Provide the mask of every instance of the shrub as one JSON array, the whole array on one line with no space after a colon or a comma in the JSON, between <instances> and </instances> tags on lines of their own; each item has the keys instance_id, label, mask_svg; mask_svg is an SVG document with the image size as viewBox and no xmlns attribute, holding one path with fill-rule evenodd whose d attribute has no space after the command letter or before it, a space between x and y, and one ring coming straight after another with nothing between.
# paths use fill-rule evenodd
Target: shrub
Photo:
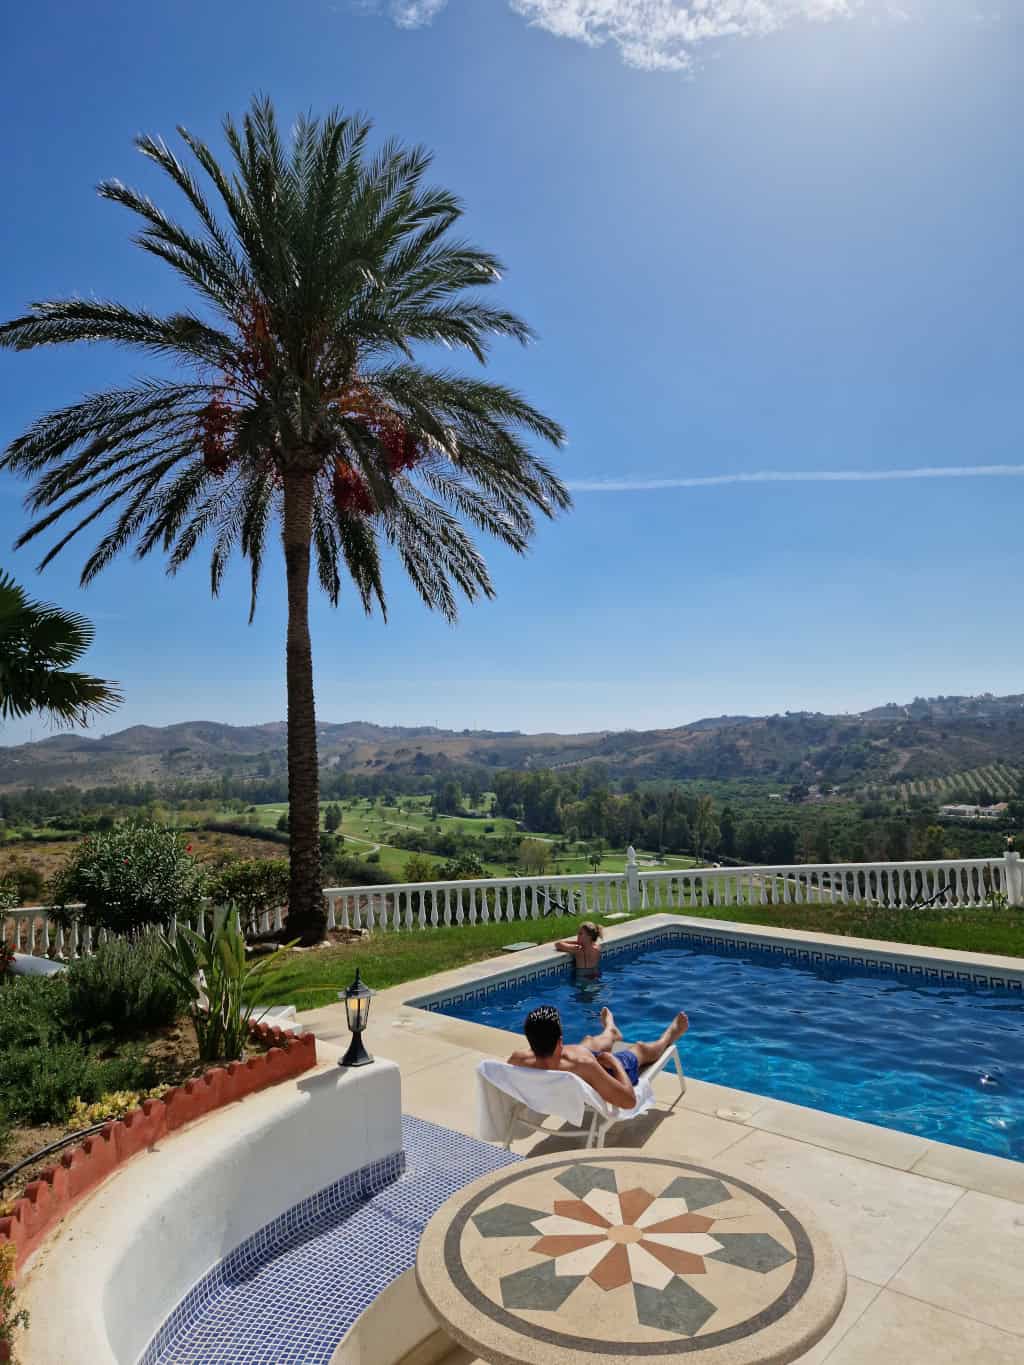
<instances>
[{"instance_id":1,"label":"shrub","mask_svg":"<svg viewBox=\"0 0 1024 1365\"><path fill-rule=\"evenodd\" d=\"M249 859L231 862L210 882L208 893L215 905L233 903L237 908L249 932L258 932L260 915L287 904L289 888L289 863L287 859Z\"/></svg>"},{"instance_id":2,"label":"shrub","mask_svg":"<svg viewBox=\"0 0 1024 1365\"><path fill-rule=\"evenodd\" d=\"M0 1085L11 1120L29 1125L66 1122L74 1102L79 1099L90 1102L111 1091L146 1088L154 1082L153 1069L140 1046L125 1049L115 1057L104 1057L78 1040L51 1041L47 1047L0 1051Z\"/></svg>"},{"instance_id":3,"label":"shrub","mask_svg":"<svg viewBox=\"0 0 1024 1365\"><path fill-rule=\"evenodd\" d=\"M331 884L338 886L379 885L396 883L399 879L366 861L347 854L339 854L334 859L329 869Z\"/></svg>"},{"instance_id":4,"label":"shrub","mask_svg":"<svg viewBox=\"0 0 1024 1365\"><path fill-rule=\"evenodd\" d=\"M8 866L3 875L3 886L12 887L15 898L13 904L20 905L40 902L43 896L46 884L45 879L39 870L25 863L15 862Z\"/></svg>"},{"instance_id":5,"label":"shrub","mask_svg":"<svg viewBox=\"0 0 1024 1365\"><path fill-rule=\"evenodd\" d=\"M242 1057L249 1030L249 1021L259 998L259 978L288 948L283 948L250 964L246 963L244 938L237 926L235 906L216 908L210 929L202 934L179 924L173 939L164 938L163 949L167 968L188 1000L190 1013L196 1032L201 1062L238 1060Z\"/></svg>"},{"instance_id":6,"label":"shrub","mask_svg":"<svg viewBox=\"0 0 1024 1365\"><path fill-rule=\"evenodd\" d=\"M118 1039L132 1038L171 1025L184 1006L185 999L173 977L167 971L160 939L154 934L147 934L133 941L113 940L101 946L92 957L81 959L70 965L67 974L69 1025L73 1031L93 1038L108 1033Z\"/></svg>"},{"instance_id":7,"label":"shrub","mask_svg":"<svg viewBox=\"0 0 1024 1365\"><path fill-rule=\"evenodd\" d=\"M48 977L27 976L11 977L0 991L0 1053L47 1047L64 1036L68 1007L67 972Z\"/></svg>"},{"instance_id":8,"label":"shrub","mask_svg":"<svg viewBox=\"0 0 1024 1365\"><path fill-rule=\"evenodd\" d=\"M381 859L380 851L372 851L366 855L365 861L371 864L380 863Z\"/></svg>"},{"instance_id":9,"label":"shrub","mask_svg":"<svg viewBox=\"0 0 1024 1365\"><path fill-rule=\"evenodd\" d=\"M106 1093L93 1103L87 1103L77 1098L70 1109L69 1121L74 1129L83 1129L103 1121L123 1118L128 1113L141 1105L144 1100L161 1098L170 1088L167 1084L161 1084L142 1091L129 1090Z\"/></svg>"},{"instance_id":10,"label":"shrub","mask_svg":"<svg viewBox=\"0 0 1024 1365\"><path fill-rule=\"evenodd\" d=\"M238 821L207 821L202 826L202 830L214 833L233 834L242 837L256 839L285 846L289 846L290 840L288 833L266 826L249 824Z\"/></svg>"},{"instance_id":11,"label":"shrub","mask_svg":"<svg viewBox=\"0 0 1024 1365\"><path fill-rule=\"evenodd\" d=\"M434 862L421 854L415 854L404 863L403 874L405 881L409 883L430 882L436 880L436 874Z\"/></svg>"},{"instance_id":12,"label":"shrub","mask_svg":"<svg viewBox=\"0 0 1024 1365\"><path fill-rule=\"evenodd\" d=\"M68 913L95 927L101 927L120 935L134 936L152 926L166 926L174 915L191 914L198 908L204 889L204 869L191 855L191 846L174 830L152 823L131 821L85 839L54 880L54 903L63 908L80 901L83 908Z\"/></svg>"},{"instance_id":13,"label":"shrub","mask_svg":"<svg viewBox=\"0 0 1024 1365\"><path fill-rule=\"evenodd\" d=\"M20 1327L27 1327L29 1323L29 1314L24 1310L16 1310L14 1289L12 1284L16 1255L15 1246L11 1243L6 1243L0 1247L0 1345L6 1348L6 1355L10 1354L15 1330Z\"/></svg>"}]
</instances>

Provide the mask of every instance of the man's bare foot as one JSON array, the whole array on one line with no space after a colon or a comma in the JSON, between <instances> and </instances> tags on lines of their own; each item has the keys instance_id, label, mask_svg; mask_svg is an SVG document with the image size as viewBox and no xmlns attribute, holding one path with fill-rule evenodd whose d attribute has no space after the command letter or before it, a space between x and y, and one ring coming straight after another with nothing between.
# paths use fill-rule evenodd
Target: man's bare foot
<instances>
[{"instance_id":1,"label":"man's bare foot","mask_svg":"<svg viewBox=\"0 0 1024 1365\"><path fill-rule=\"evenodd\" d=\"M680 1011L670 1027L669 1032L670 1039L674 1042L686 1032L689 1026L689 1022L688 1017L685 1012Z\"/></svg>"},{"instance_id":2,"label":"man's bare foot","mask_svg":"<svg viewBox=\"0 0 1024 1365\"><path fill-rule=\"evenodd\" d=\"M611 1032L616 1042L622 1041L623 1035L615 1023L614 1017L611 1009L607 1007L603 1007L600 1012L600 1016L605 1030Z\"/></svg>"}]
</instances>

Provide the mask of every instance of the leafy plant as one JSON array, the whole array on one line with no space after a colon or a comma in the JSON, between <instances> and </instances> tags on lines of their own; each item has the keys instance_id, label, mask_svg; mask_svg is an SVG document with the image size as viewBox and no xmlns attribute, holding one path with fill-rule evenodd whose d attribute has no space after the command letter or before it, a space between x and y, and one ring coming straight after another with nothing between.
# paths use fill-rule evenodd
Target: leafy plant
<instances>
[{"instance_id":1,"label":"leafy plant","mask_svg":"<svg viewBox=\"0 0 1024 1365\"><path fill-rule=\"evenodd\" d=\"M253 1011L259 1001L259 977L293 945L289 944L274 953L246 964L244 936L239 929L234 905L215 909L209 930L201 933L179 924L173 937L165 936L163 940L167 968L189 1001L189 1010L196 1032L201 1062L242 1058Z\"/></svg>"},{"instance_id":2,"label":"leafy plant","mask_svg":"<svg viewBox=\"0 0 1024 1365\"><path fill-rule=\"evenodd\" d=\"M52 605L35 601L4 571L0 571L0 718L27 716L39 710L56 722L71 725L84 725L97 715L112 711L123 698L114 686L98 678L70 670L92 644L94 633L92 625L78 613L63 611Z\"/></svg>"},{"instance_id":3,"label":"leafy plant","mask_svg":"<svg viewBox=\"0 0 1024 1365\"><path fill-rule=\"evenodd\" d=\"M0 1345L6 1348L6 1354L10 1355L15 1331L20 1327L24 1328L29 1325L29 1315L24 1309L15 1310L15 1294L12 1282L16 1256L16 1252L13 1244L4 1244L0 1249Z\"/></svg>"},{"instance_id":4,"label":"leafy plant","mask_svg":"<svg viewBox=\"0 0 1024 1365\"><path fill-rule=\"evenodd\" d=\"M287 902L289 887L289 863L287 859L252 859L235 861L219 872L209 885L208 894L215 905L233 903L239 911L243 924L250 933L258 932L262 915L284 906Z\"/></svg>"},{"instance_id":5,"label":"leafy plant","mask_svg":"<svg viewBox=\"0 0 1024 1365\"><path fill-rule=\"evenodd\" d=\"M85 1038L72 1036L69 971L52 977L13 977L0 992L0 1088L8 1118L15 1123L63 1123L77 1098L90 1102L109 1092L128 1089L143 1089L154 1083L153 1069L140 1045L122 1047L114 1057L105 1055Z\"/></svg>"},{"instance_id":6,"label":"leafy plant","mask_svg":"<svg viewBox=\"0 0 1024 1365\"><path fill-rule=\"evenodd\" d=\"M22 862L14 862L5 870L0 888L0 907L7 908L38 901L45 889L45 879L38 869ZM8 900L8 896L13 896L13 900Z\"/></svg>"},{"instance_id":7,"label":"leafy plant","mask_svg":"<svg viewBox=\"0 0 1024 1365\"><path fill-rule=\"evenodd\" d=\"M65 1122L76 1100L93 1101L110 1092L128 1089L143 1089L154 1082L153 1069L139 1045L122 1049L116 1056L104 1057L81 1041L67 1039L63 1041L52 1040L48 1046L17 1050L6 1049L0 1053L0 1087L13 1121L30 1125Z\"/></svg>"},{"instance_id":8,"label":"leafy plant","mask_svg":"<svg viewBox=\"0 0 1024 1365\"><path fill-rule=\"evenodd\" d=\"M169 828L151 822L129 821L86 838L55 878L53 886L54 901L70 917L130 938L153 926L167 926L175 915L188 915L197 911L204 891L205 873L181 835ZM81 902L82 909L66 910L76 902Z\"/></svg>"},{"instance_id":9,"label":"leafy plant","mask_svg":"<svg viewBox=\"0 0 1024 1365\"><path fill-rule=\"evenodd\" d=\"M172 1024L186 1002L179 985L168 972L159 936L150 932L130 942L122 939L112 940L100 946L94 955L73 962L66 973L68 994L68 1025L74 1031L92 1038L108 1034L119 1040L137 1037Z\"/></svg>"},{"instance_id":10,"label":"leafy plant","mask_svg":"<svg viewBox=\"0 0 1024 1365\"><path fill-rule=\"evenodd\" d=\"M87 1103L78 1097L70 1108L69 1121L73 1128L85 1128L105 1120L118 1119L139 1106L144 1100L160 1098L170 1087L164 1083L145 1090L126 1090L107 1093L92 1103Z\"/></svg>"}]
</instances>

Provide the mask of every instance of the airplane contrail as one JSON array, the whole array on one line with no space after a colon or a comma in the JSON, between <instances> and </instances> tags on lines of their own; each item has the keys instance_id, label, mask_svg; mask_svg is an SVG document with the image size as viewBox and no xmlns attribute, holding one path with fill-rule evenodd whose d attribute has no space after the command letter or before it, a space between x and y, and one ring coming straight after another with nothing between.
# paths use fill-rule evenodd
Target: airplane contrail
<instances>
[{"instance_id":1,"label":"airplane contrail","mask_svg":"<svg viewBox=\"0 0 1024 1365\"><path fill-rule=\"evenodd\" d=\"M566 483L572 492L635 492L750 484L799 483L850 483L902 481L949 478L991 478L1024 476L1024 465L1002 464L971 466L931 466L886 470L760 471L701 476L692 476L643 479L612 479L570 480Z\"/></svg>"}]
</instances>

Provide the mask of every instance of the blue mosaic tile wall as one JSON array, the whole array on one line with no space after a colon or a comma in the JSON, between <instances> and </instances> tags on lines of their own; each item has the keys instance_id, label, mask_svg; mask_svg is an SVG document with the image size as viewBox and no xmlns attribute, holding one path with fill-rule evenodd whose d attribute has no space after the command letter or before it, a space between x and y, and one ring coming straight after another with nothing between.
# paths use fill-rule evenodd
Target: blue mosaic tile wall
<instances>
[{"instance_id":1,"label":"blue mosaic tile wall","mask_svg":"<svg viewBox=\"0 0 1024 1365\"><path fill-rule=\"evenodd\" d=\"M398 1276L413 1266L421 1233L433 1213L454 1193L483 1174L520 1160L516 1155L408 1115L403 1120L404 1152L372 1164L300 1203L250 1237L193 1287L157 1333L138 1365L327 1365L340 1339L366 1307Z\"/></svg>"},{"instance_id":2,"label":"blue mosaic tile wall","mask_svg":"<svg viewBox=\"0 0 1024 1365\"><path fill-rule=\"evenodd\" d=\"M634 957L652 948L675 942L696 945L720 955L743 955L755 953L783 956L808 964L842 964L844 969L858 969L866 973L933 981L947 981L987 988L993 987L1024 993L1024 981L1019 977L1005 977L960 967L945 967L914 959L884 959L821 948L810 948L787 942L756 937L736 937L680 926L657 931L625 942L607 944L602 954L606 958ZM414 998L406 1003L433 1012L445 1012L462 1003L482 999L501 990L512 980L523 982L555 976L572 976L573 966L567 958L521 972L509 971L481 981L477 984L432 997Z\"/></svg>"}]
</instances>

